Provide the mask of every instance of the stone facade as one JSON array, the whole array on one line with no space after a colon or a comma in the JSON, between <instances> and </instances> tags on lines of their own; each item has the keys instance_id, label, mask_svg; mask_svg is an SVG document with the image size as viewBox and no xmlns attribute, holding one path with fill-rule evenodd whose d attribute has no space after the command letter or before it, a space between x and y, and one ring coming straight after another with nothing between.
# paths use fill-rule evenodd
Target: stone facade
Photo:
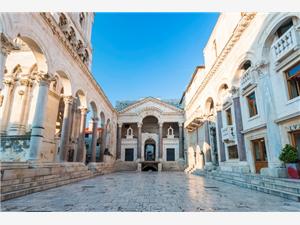
<instances>
[{"instance_id":1,"label":"stone facade","mask_svg":"<svg viewBox=\"0 0 300 225\"><path fill-rule=\"evenodd\" d=\"M114 108L91 73L92 52L90 40L94 13L0 13L0 76L1 81L0 108L0 121L1 143L0 148L2 200L11 198L65 184L98 175L117 171L142 170L185 170L189 172L196 171L218 171L223 174L234 172L260 174L275 177L286 177L286 170L278 158L282 147L286 144L297 146L300 154L300 24L300 13L222 13L212 33L204 50L205 65L196 68L191 80L180 101L172 100L167 101L149 97L134 101L119 102ZM87 130L87 118L91 119Z\"/></svg>"},{"instance_id":2,"label":"stone facade","mask_svg":"<svg viewBox=\"0 0 300 225\"><path fill-rule=\"evenodd\" d=\"M0 13L1 48L1 104L0 108L1 130L1 161L13 161L24 162L28 161L49 162L86 162L86 152L84 140L87 116L92 117L94 128L106 128L103 137L109 139L105 147L111 153L111 157L115 157L116 146L113 138L116 125L116 111L108 100L101 88L94 79L90 71L91 67L92 53L90 40L94 14L90 13ZM96 145L96 138L92 145Z\"/></svg>"},{"instance_id":3,"label":"stone facade","mask_svg":"<svg viewBox=\"0 0 300 225\"><path fill-rule=\"evenodd\" d=\"M193 170L197 167L209 168L213 167L225 171L237 171L245 173L259 173L265 175L277 177L286 177L286 170L278 158L282 147L286 144L291 144L300 149L299 136L300 107L299 84L300 42L299 19L300 13L222 13L214 29L204 50L205 66L198 66L182 98L182 104L184 104L186 118L185 127L187 139L188 158L189 170ZM294 79L289 79L288 70L293 68ZM204 154L204 165L197 159L202 157L198 154ZM213 138L215 145L211 146ZM214 154L218 160L213 159ZM211 133L213 127L215 133Z\"/></svg>"},{"instance_id":4,"label":"stone facade","mask_svg":"<svg viewBox=\"0 0 300 225\"><path fill-rule=\"evenodd\" d=\"M181 108L171 103L154 98L149 97L131 103L126 105L124 102L119 102L117 107L118 111L118 134L117 138L118 148L118 154L117 163L126 167L131 164L135 171L138 167L143 170L143 165L138 166L137 164L149 161L157 162L157 166L156 170L162 165L162 170L183 170L184 166L183 150L183 131L184 113Z\"/></svg>"}]
</instances>

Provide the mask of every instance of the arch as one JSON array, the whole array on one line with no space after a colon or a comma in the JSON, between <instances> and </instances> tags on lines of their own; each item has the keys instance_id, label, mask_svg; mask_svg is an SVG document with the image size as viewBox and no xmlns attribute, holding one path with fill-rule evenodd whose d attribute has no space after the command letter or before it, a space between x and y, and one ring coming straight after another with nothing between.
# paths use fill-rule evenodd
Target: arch
<instances>
[{"instance_id":1,"label":"arch","mask_svg":"<svg viewBox=\"0 0 300 225\"><path fill-rule=\"evenodd\" d=\"M55 73L57 74L62 85L63 86L64 94L70 96L72 95L72 88L70 79L68 75L64 72L60 70Z\"/></svg>"},{"instance_id":2,"label":"arch","mask_svg":"<svg viewBox=\"0 0 300 225\"><path fill-rule=\"evenodd\" d=\"M149 138L145 141L144 146L144 155L145 161L155 161L156 153L156 143L154 139L150 138Z\"/></svg>"},{"instance_id":3,"label":"arch","mask_svg":"<svg viewBox=\"0 0 300 225\"><path fill-rule=\"evenodd\" d=\"M31 50L36 60L36 64L37 64L39 70L45 73L48 72L47 60L46 59L45 55L43 51L37 43L36 41L31 38L27 36L18 36L17 40L16 38L15 40L17 41L18 39L19 38L28 45L28 46Z\"/></svg>"},{"instance_id":4,"label":"arch","mask_svg":"<svg viewBox=\"0 0 300 225\"><path fill-rule=\"evenodd\" d=\"M77 99L79 104L78 106L83 107L85 107L86 109L87 105L86 96L84 92L80 89L78 90L77 91L75 95Z\"/></svg>"},{"instance_id":5,"label":"arch","mask_svg":"<svg viewBox=\"0 0 300 225\"><path fill-rule=\"evenodd\" d=\"M230 87L235 86L239 87L240 85L240 81L241 77L245 71L251 67L256 60L256 58L254 52L252 52L248 51L240 56L239 59L241 59L234 64L233 65L232 70L231 70L234 75L232 78Z\"/></svg>"},{"instance_id":6,"label":"arch","mask_svg":"<svg viewBox=\"0 0 300 225\"><path fill-rule=\"evenodd\" d=\"M274 40L275 36L276 35L274 35L279 27L288 20L292 18L298 25L299 23L299 18L300 14L298 13L291 12L289 13L282 13L272 14L269 16L267 18L264 22L264 23L261 27L261 34L257 39L256 44L257 42L257 46L261 46L257 49L259 50L257 54L258 54L259 58L266 59L269 57L271 46Z\"/></svg>"},{"instance_id":7,"label":"arch","mask_svg":"<svg viewBox=\"0 0 300 225\"><path fill-rule=\"evenodd\" d=\"M33 70L42 72L43 73L47 73L48 71L48 66L46 62L46 59L43 52L36 42L32 39L27 37L21 36L23 37L19 36L13 40L14 46L15 46L13 50L8 55L5 63L6 71L11 71L14 73L15 68L19 67L22 69L18 71L21 72L25 74L31 74Z\"/></svg>"},{"instance_id":8,"label":"arch","mask_svg":"<svg viewBox=\"0 0 300 225\"><path fill-rule=\"evenodd\" d=\"M161 116L162 111L159 109L155 107L147 107L149 108L145 108L139 112L139 119L140 117L139 122L141 123L144 119L145 118L148 116L152 116L156 117L159 123L163 122L162 121Z\"/></svg>"},{"instance_id":9,"label":"arch","mask_svg":"<svg viewBox=\"0 0 300 225\"><path fill-rule=\"evenodd\" d=\"M207 99L205 103L205 113L209 115L214 114L214 107L215 107L213 98L211 97L207 98Z\"/></svg>"},{"instance_id":10,"label":"arch","mask_svg":"<svg viewBox=\"0 0 300 225\"><path fill-rule=\"evenodd\" d=\"M92 110L93 117L95 117L95 118L98 116L98 112L96 104L94 101L91 101L90 104L89 104Z\"/></svg>"},{"instance_id":11,"label":"arch","mask_svg":"<svg viewBox=\"0 0 300 225\"><path fill-rule=\"evenodd\" d=\"M101 111L100 116L100 127L103 128L104 128L105 122L105 115L103 111Z\"/></svg>"}]
</instances>

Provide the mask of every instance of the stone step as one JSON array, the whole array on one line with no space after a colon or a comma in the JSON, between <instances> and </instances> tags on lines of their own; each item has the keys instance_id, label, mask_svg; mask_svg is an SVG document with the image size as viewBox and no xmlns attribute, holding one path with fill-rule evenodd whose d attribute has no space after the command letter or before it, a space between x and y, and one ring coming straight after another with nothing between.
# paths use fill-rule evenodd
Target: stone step
<instances>
[{"instance_id":1,"label":"stone step","mask_svg":"<svg viewBox=\"0 0 300 225\"><path fill-rule=\"evenodd\" d=\"M254 176L244 175L244 177L237 177L231 176L233 177L224 176L221 174L214 174L213 176L217 177L220 176L223 178L238 180L244 182L248 183L262 186L272 188L278 190L288 191L296 194L300 193L300 187L299 182L287 181L279 179L269 178Z\"/></svg>"},{"instance_id":2,"label":"stone step","mask_svg":"<svg viewBox=\"0 0 300 225\"><path fill-rule=\"evenodd\" d=\"M43 183L45 184L19 189L21 190L12 191L4 193L1 194L1 201L3 201L14 198L23 196L29 194L46 190L57 187L72 183L77 182L82 180L87 179L91 177L90 174L88 175L72 178L59 180L53 181L55 182Z\"/></svg>"},{"instance_id":3,"label":"stone step","mask_svg":"<svg viewBox=\"0 0 300 225\"><path fill-rule=\"evenodd\" d=\"M296 201L300 201L300 190L299 181L292 180L288 179L276 178L267 177L258 175L237 173L220 171L212 171L210 172L202 170L196 170L193 174L207 177L208 178L213 179L224 182L237 185L246 188L259 191L266 193L271 194L285 198Z\"/></svg>"}]
</instances>

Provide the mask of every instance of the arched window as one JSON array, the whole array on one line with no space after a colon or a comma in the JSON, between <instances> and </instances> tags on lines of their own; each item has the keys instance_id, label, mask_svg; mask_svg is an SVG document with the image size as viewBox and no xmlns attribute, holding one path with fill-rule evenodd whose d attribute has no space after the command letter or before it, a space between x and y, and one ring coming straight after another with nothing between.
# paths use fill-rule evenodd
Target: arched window
<instances>
[{"instance_id":1,"label":"arched window","mask_svg":"<svg viewBox=\"0 0 300 225\"><path fill-rule=\"evenodd\" d=\"M133 138L133 130L129 125L129 129L128 127L126 134L126 138Z\"/></svg>"},{"instance_id":2,"label":"arched window","mask_svg":"<svg viewBox=\"0 0 300 225\"><path fill-rule=\"evenodd\" d=\"M280 37L293 26L293 22L291 17L290 19L289 19L286 21L277 29L276 34L278 37L278 38Z\"/></svg>"},{"instance_id":3,"label":"arched window","mask_svg":"<svg viewBox=\"0 0 300 225\"><path fill-rule=\"evenodd\" d=\"M243 64L241 69L245 71L248 70L251 66L251 62L252 61L248 60Z\"/></svg>"},{"instance_id":4,"label":"arched window","mask_svg":"<svg viewBox=\"0 0 300 225\"><path fill-rule=\"evenodd\" d=\"M174 129L170 126L168 129L168 138L170 136L174 136Z\"/></svg>"}]
</instances>

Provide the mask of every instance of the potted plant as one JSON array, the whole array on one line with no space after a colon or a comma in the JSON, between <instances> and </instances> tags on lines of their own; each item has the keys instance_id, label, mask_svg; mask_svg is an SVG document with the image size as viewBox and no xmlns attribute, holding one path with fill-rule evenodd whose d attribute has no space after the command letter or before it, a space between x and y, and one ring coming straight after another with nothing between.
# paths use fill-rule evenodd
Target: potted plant
<instances>
[{"instance_id":1,"label":"potted plant","mask_svg":"<svg viewBox=\"0 0 300 225\"><path fill-rule=\"evenodd\" d=\"M285 163L287 170L288 176L289 178L300 179L300 167L298 161L299 161L298 158L297 149L294 147L288 144L286 144L281 153L279 157L279 159Z\"/></svg>"}]
</instances>

